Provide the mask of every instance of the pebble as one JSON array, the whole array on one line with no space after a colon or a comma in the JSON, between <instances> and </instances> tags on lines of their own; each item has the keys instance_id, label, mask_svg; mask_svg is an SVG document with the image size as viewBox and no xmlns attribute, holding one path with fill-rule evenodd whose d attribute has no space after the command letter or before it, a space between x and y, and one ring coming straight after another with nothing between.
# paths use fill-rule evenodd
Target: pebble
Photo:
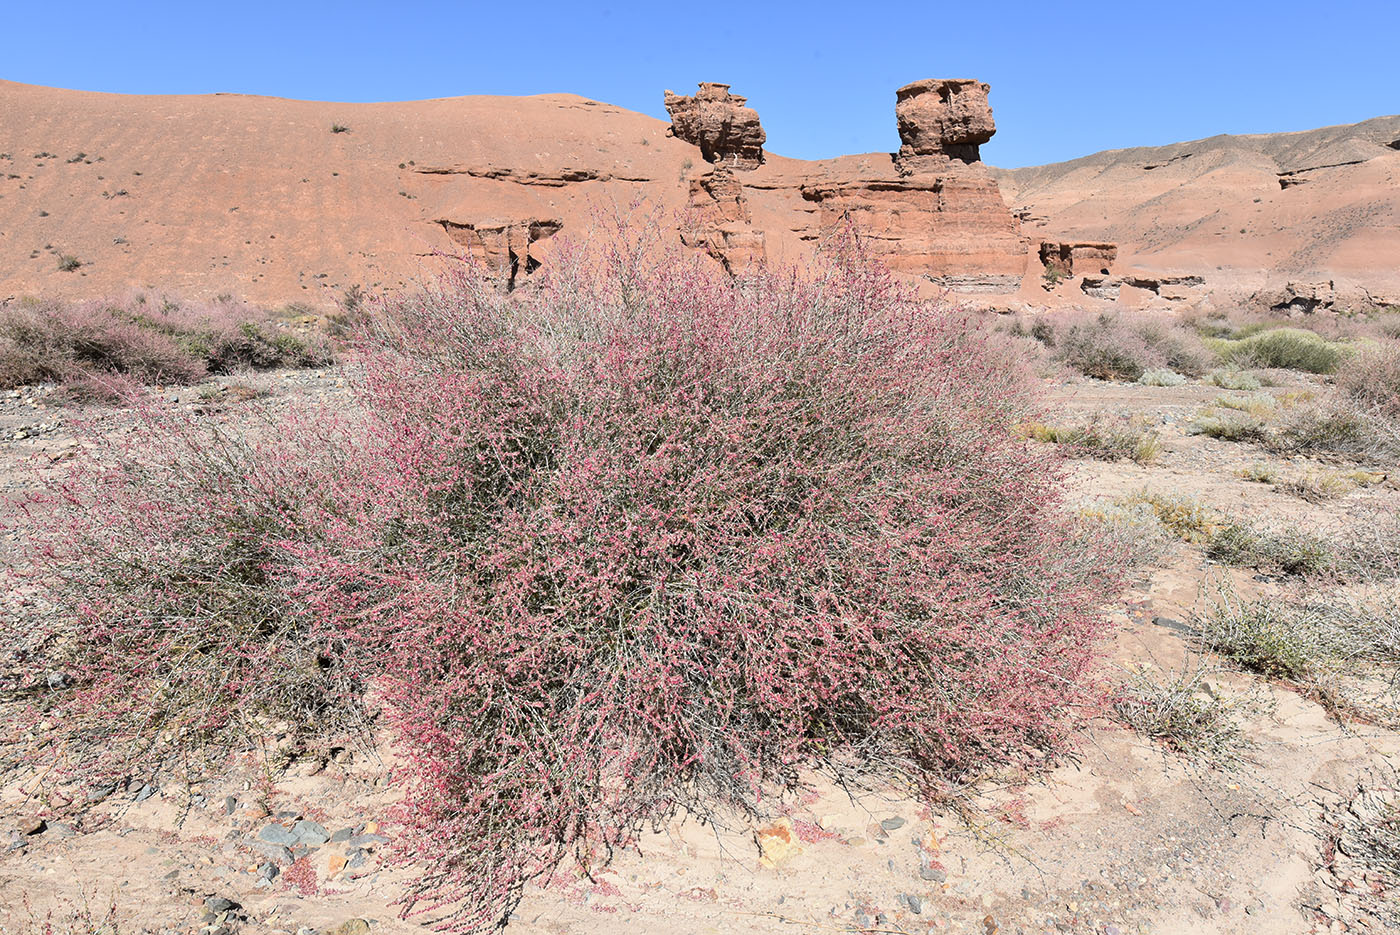
<instances>
[{"instance_id":1,"label":"pebble","mask_svg":"<svg viewBox=\"0 0 1400 935\"><path fill-rule=\"evenodd\" d=\"M52 822L48 824L47 833L50 837L58 839L67 839L76 836L76 830L70 825L64 822Z\"/></svg>"},{"instance_id":2,"label":"pebble","mask_svg":"<svg viewBox=\"0 0 1400 935\"><path fill-rule=\"evenodd\" d=\"M882 829L887 832L897 830L902 827L906 822L904 818L895 816L883 819L880 823Z\"/></svg>"},{"instance_id":3,"label":"pebble","mask_svg":"<svg viewBox=\"0 0 1400 935\"><path fill-rule=\"evenodd\" d=\"M46 829L47 825L44 819L33 816L21 816L17 822L17 829L21 835L30 836L40 834Z\"/></svg>"},{"instance_id":4,"label":"pebble","mask_svg":"<svg viewBox=\"0 0 1400 935\"><path fill-rule=\"evenodd\" d=\"M136 803L143 802L155 795L158 790L156 787L148 783L142 785L135 798Z\"/></svg>"},{"instance_id":5,"label":"pebble","mask_svg":"<svg viewBox=\"0 0 1400 935\"><path fill-rule=\"evenodd\" d=\"M349 841L355 836L355 832L353 828L342 828L333 833L330 838L330 843L344 843Z\"/></svg>"},{"instance_id":6,"label":"pebble","mask_svg":"<svg viewBox=\"0 0 1400 935\"><path fill-rule=\"evenodd\" d=\"M206 911L215 914L233 911L242 908L239 903L229 898L222 896L213 896L206 899L204 903Z\"/></svg>"},{"instance_id":7,"label":"pebble","mask_svg":"<svg viewBox=\"0 0 1400 935\"><path fill-rule=\"evenodd\" d=\"M922 900L917 894L902 893L901 898L904 903L913 914L918 915L922 913Z\"/></svg>"},{"instance_id":8,"label":"pebble","mask_svg":"<svg viewBox=\"0 0 1400 935\"><path fill-rule=\"evenodd\" d=\"M941 883L947 881L947 876L946 872L940 869L925 864L920 867L919 875L922 880Z\"/></svg>"},{"instance_id":9,"label":"pebble","mask_svg":"<svg viewBox=\"0 0 1400 935\"><path fill-rule=\"evenodd\" d=\"M237 797L233 795L227 795L223 801L223 809L225 815L232 815L236 810L238 802Z\"/></svg>"}]
</instances>

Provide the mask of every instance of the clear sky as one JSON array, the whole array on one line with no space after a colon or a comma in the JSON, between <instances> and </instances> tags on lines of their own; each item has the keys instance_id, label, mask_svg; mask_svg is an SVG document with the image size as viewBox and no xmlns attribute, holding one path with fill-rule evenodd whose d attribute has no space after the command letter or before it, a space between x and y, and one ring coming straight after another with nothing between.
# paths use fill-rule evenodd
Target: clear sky
<instances>
[{"instance_id":1,"label":"clear sky","mask_svg":"<svg viewBox=\"0 0 1400 935\"><path fill-rule=\"evenodd\" d=\"M759 110L772 152L806 158L895 149L894 90L922 77L974 77L990 83L999 133L982 151L993 165L1016 166L1062 160L1108 148L1160 144L1217 134L1305 129L1400 112L1400 0L1077 2L773 3L469 2L161 2L0 2L0 77L27 83L124 93L199 93L221 91L340 101L396 100L481 94L572 92L664 118L662 89L688 93L701 80L725 81Z\"/></svg>"}]
</instances>

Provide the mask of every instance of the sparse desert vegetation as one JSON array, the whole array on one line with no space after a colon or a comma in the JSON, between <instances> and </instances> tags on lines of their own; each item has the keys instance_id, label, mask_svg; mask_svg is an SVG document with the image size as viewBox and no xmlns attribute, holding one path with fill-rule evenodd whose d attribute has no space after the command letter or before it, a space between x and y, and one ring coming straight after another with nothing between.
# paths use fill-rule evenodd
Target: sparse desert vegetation
<instances>
[{"instance_id":1,"label":"sparse desert vegetation","mask_svg":"<svg viewBox=\"0 0 1400 935\"><path fill-rule=\"evenodd\" d=\"M206 303L185 303L157 295L139 294L123 302L15 302L0 306L0 388L7 389L38 382L62 383L75 390L101 392L104 384L114 389L131 384L190 384L210 374L230 374L242 369L322 366L330 361L329 344L317 335L280 327L268 313L231 299Z\"/></svg>"},{"instance_id":2,"label":"sparse desert vegetation","mask_svg":"<svg viewBox=\"0 0 1400 935\"><path fill-rule=\"evenodd\" d=\"M33 505L44 516L30 567L50 612L11 636L10 653L33 654L72 681L34 706L34 719L62 717L50 776L83 786L157 784L282 737L287 749L349 745L373 690L385 707L387 741L408 766L403 858L422 868L407 897L409 907L449 908L453 926L489 927L505 918L529 881L549 878L564 858L625 848L680 809L711 819L769 812L765 796L813 765L861 783L872 770L938 795L987 770L1028 766L1063 749L1091 696L1086 674L1104 625L1099 608L1122 574L1119 560L1082 534L1057 495L1054 460L1015 436L1033 392L964 317L910 297L858 257L838 257L812 281L776 275L740 289L701 264L618 236L616 243L569 258L529 296L510 298L463 275L380 307L363 338L359 425L295 417L263 437L241 439L150 415L132 446L97 439Z\"/></svg>"},{"instance_id":3,"label":"sparse desert vegetation","mask_svg":"<svg viewBox=\"0 0 1400 935\"><path fill-rule=\"evenodd\" d=\"M775 98L746 83L663 95L670 130L650 115L564 93L360 105L244 95L120 96L0 82L0 220L0 935L331 935L832 932L970 935L1383 932L1400 922L1395 758L1400 755L1400 283L1394 267L1398 119L1114 151L1019 170L983 165L978 147L994 126L985 83L930 78L897 90L898 154L789 159L789 120L763 125ZM501 73L545 80L548 55Z\"/></svg>"}]
</instances>

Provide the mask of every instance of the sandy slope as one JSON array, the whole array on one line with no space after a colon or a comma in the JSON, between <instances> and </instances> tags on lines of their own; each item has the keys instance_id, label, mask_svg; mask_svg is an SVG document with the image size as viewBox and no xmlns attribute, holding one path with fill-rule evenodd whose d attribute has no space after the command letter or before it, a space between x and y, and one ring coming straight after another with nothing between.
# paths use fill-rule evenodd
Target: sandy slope
<instances>
[{"instance_id":1,"label":"sandy slope","mask_svg":"<svg viewBox=\"0 0 1400 935\"><path fill-rule=\"evenodd\" d=\"M458 250L442 224L559 223L567 236L584 234L598 209L644 201L670 223L687 202L689 178L707 169L695 147L667 136L666 122L566 93L522 98L468 97L399 103L341 104L231 95L133 96L80 92L0 82L0 299L32 293L87 297L154 285L195 297L234 293L268 305L300 301L324 308L355 283L372 290L396 288L435 266L434 252ZM1119 150L1050 166L998 172L1007 202L1030 210L1025 232L1034 239L1112 239L1123 245L1123 268L1207 274L1209 285L1256 288L1266 282L1312 276L1400 295L1400 152L1386 145L1400 138L1400 116L1296 134L1219 138L1152 149ZM769 155L766 165L743 176L754 227L766 232L768 258L781 261L805 255L814 209L796 188L808 176L890 173L887 154L863 154L815 163ZM63 254L82 262L73 272L58 269ZM1303 182L1281 189L1280 172ZM547 256L545 240L531 249Z\"/></svg>"},{"instance_id":2,"label":"sandy slope","mask_svg":"<svg viewBox=\"0 0 1400 935\"><path fill-rule=\"evenodd\" d=\"M1292 279L1330 279L1400 297L1400 125L1399 115L1298 133L1217 137L1167 146L1107 151L1064 163L996 172L1008 203L1027 209L1026 232L1036 238L1118 241L1124 266L1196 274L1249 288Z\"/></svg>"}]
</instances>

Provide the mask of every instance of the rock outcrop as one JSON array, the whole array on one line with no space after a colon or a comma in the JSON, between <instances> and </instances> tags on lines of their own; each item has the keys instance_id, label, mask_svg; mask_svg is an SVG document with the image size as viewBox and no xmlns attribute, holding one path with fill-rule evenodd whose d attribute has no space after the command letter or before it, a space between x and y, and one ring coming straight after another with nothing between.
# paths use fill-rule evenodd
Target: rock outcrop
<instances>
[{"instance_id":1,"label":"rock outcrop","mask_svg":"<svg viewBox=\"0 0 1400 935\"><path fill-rule=\"evenodd\" d=\"M920 275L953 289L968 292L1015 291L1026 267L1026 244L1000 196L995 180L974 166L961 166L941 173L810 182L801 186L802 197L816 205L823 228L846 221L852 222L874 252L894 271Z\"/></svg>"},{"instance_id":2,"label":"rock outcrop","mask_svg":"<svg viewBox=\"0 0 1400 935\"><path fill-rule=\"evenodd\" d=\"M918 276L953 291L969 293L1004 293L1017 291L1027 266L1027 244L1001 196L997 182L978 159L978 146L996 132L987 100L988 86L977 81L931 80L907 85L897 93L896 116L903 146L892 162L853 176L809 179L801 187L802 198L815 206L822 227L849 220L892 270Z\"/></svg>"},{"instance_id":3,"label":"rock outcrop","mask_svg":"<svg viewBox=\"0 0 1400 935\"><path fill-rule=\"evenodd\" d=\"M1059 278L1069 278L1079 275L1108 275L1117 257L1117 245L1109 242L1042 242L1039 247L1039 258L1047 273Z\"/></svg>"},{"instance_id":4,"label":"rock outcrop","mask_svg":"<svg viewBox=\"0 0 1400 935\"><path fill-rule=\"evenodd\" d=\"M687 246L704 250L721 263L729 273L739 275L766 258L765 232L753 228L742 184L726 166L718 166L711 172L690 180L688 208L680 234L682 242Z\"/></svg>"},{"instance_id":5,"label":"rock outcrop","mask_svg":"<svg viewBox=\"0 0 1400 935\"><path fill-rule=\"evenodd\" d=\"M705 161L740 169L753 169L764 162L763 146L766 136L756 111L748 107L746 98L730 94L728 84L708 82L700 84L696 96L682 96L665 90L664 104L672 120L671 133L676 137L699 147Z\"/></svg>"},{"instance_id":6,"label":"rock outcrop","mask_svg":"<svg viewBox=\"0 0 1400 935\"><path fill-rule=\"evenodd\" d=\"M920 157L944 157L968 163L980 161L980 145L990 140L996 130L991 108L988 99L989 85L970 79L933 79L910 83L896 91L896 115L901 144L899 156L902 161Z\"/></svg>"},{"instance_id":7,"label":"rock outcrop","mask_svg":"<svg viewBox=\"0 0 1400 935\"><path fill-rule=\"evenodd\" d=\"M503 278L508 288L514 288L522 276L531 273L542 264L533 244L552 236L562 228L562 222L556 219L525 219L521 220L462 222L439 218L438 222L453 243L464 248L465 254L481 262L495 274Z\"/></svg>"}]
</instances>

